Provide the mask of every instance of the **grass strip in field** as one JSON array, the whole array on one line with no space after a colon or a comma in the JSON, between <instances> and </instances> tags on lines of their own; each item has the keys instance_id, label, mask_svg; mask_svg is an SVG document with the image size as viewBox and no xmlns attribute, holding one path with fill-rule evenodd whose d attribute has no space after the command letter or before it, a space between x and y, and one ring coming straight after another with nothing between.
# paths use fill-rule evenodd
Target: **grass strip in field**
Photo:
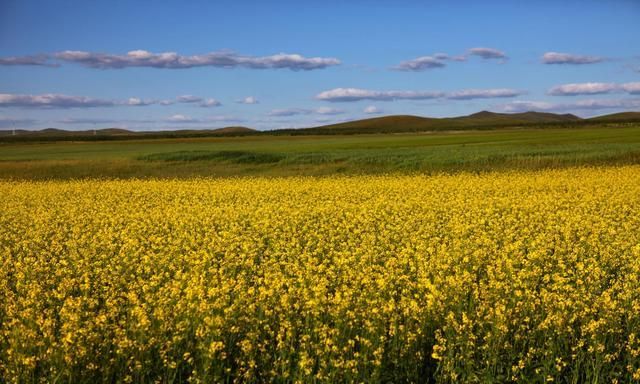
<instances>
[{"instance_id":1,"label":"grass strip in field","mask_svg":"<svg viewBox=\"0 0 640 384\"><path fill-rule=\"evenodd\" d=\"M336 174L425 173L471 171L480 172L510 169L531 169L560 168L579 165L619 165L640 163L640 126L618 128L542 129L459 132L454 133L303 137L267 136L228 138L143 140L123 142L0 144L0 179L17 179L30 180L102 177L111 178L146 178L150 177L183 178L198 176L314 176Z\"/></svg>"},{"instance_id":2,"label":"grass strip in field","mask_svg":"<svg viewBox=\"0 0 640 384\"><path fill-rule=\"evenodd\" d=\"M245 151L200 151L182 151L159 153L155 153L148 155L139 157L138 160L157 161L171 161L176 162L183 161L223 161L242 164L264 164L277 163L286 157L276 153L264 153Z\"/></svg>"}]
</instances>

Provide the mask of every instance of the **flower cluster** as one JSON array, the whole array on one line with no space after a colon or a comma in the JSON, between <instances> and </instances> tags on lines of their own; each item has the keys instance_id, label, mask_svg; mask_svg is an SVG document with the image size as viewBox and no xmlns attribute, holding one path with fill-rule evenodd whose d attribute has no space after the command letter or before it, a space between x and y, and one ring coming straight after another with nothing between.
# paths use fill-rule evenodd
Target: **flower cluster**
<instances>
[{"instance_id":1,"label":"flower cluster","mask_svg":"<svg viewBox=\"0 0 640 384\"><path fill-rule=\"evenodd\" d=\"M433 380L440 382L632 382L640 378L640 166L429 176L372 176L309 178L261 178L170 180L96 180L0 183L0 382L423 382Z\"/></svg>"}]
</instances>

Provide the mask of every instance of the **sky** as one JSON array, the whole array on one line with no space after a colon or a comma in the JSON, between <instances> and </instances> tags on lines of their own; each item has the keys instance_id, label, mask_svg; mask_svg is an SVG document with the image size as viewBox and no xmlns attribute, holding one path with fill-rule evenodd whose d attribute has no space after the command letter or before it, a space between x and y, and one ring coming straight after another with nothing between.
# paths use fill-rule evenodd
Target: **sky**
<instances>
[{"instance_id":1,"label":"sky","mask_svg":"<svg viewBox=\"0 0 640 384\"><path fill-rule=\"evenodd\" d=\"M51 127L73 130L118 127L136 130L192 129L243 125L261 130L315 126L357 119L396 114L438 117L460 116L484 110L507 113L529 111L571 113L585 117L624 111L640 111L640 0L524 1L332 1L140 1L0 0L0 129L40 129Z\"/></svg>"}]
</instances>

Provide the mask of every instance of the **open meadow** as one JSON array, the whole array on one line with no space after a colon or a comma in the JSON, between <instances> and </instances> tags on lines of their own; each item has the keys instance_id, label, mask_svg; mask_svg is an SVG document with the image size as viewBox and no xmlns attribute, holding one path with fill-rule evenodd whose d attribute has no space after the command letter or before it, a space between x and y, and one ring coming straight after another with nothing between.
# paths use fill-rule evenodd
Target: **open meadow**
<instances>
[{"instance_id":1,"label":"open meadow","mask_svg":"<svg viewBox=\"0 0 640 384\"><path fill-rule=\"evenodd\" d=\"M433 173L467 171L477 172L510 169L537 169L587 165L635 164L640 162L640 122L616 126L591 126L579 128L537 128L365 135L281 136L256 136L134 140L118 141L0 142L0 179L37 180L91 178L144 178L148 177L187 178L197 176L315 176L338 174Z\"/></svg>"}]
</instances>

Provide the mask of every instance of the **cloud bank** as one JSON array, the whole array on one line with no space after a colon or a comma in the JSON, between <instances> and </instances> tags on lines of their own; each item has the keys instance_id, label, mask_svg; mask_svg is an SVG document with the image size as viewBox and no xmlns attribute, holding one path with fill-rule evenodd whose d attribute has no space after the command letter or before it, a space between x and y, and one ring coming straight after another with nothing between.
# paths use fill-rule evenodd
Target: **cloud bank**
<instances>
[{"instance_id":1,"label":"cloud bank","mask_svg":"<svg viewBox=\"0 0 640 384\"><path fill-rule=\"evenodd\" d=\"M222 103L215 99L211 98L207 98L207 99L201 101L199 105L201 107L207 108L210 107L217 107L222 105Z\"/></svg>"},{"instance_id":2,"label":"cloud bank","mask_svg":"<svg viewBox=\"0 0 640 384\"><path fill-rule=\"evenodd\" d=\"M423 56L410 60L404 61L390 69L401 71L411 71L416 72L439 68L443 68L447 65L446 61L453 61L462 62L467 60L469 56L477 56L483 59L500 59L503 61L509 59L504 52L494 48L477 47L467 50L466 54L454 56L444 53L438 53L428 56Z\"/></svg>"},{"instance_id":3,"label":"cloud bank","mask_svg":"<svg viewBox=\"0 0 640 384\"><path fill-rule=\"evenodd\" d=\"M471 89L452 92L449 93L440 91L381 91L352 88L338 88L322 92L317 95L315 99L332 102L352 102L364 100L389 101L400 100L423 100L443 98L455 100L465 100L483 98L494 98L513 97L524 94L526 92L512 89Z\"/></svg>"},{"instance_id":4,"label":"cloud bank","mask_svg":"<svg viewBox=\"0 0 640 384\"><path fill-rule=\"evenodd\" d=\"M458 100L463 100L487 98L498 98L515 97L526 93L526 92L513 89L502 88L500 89L470 89L452 92L445 96L449 99Z\"/></svg>"},{"instance_id":5,"label":"cloud bank","mask_svg":"<svg viewBox=\"0 0 640 384\"><path fill-rule=\"evenodd\" d=\"M334 108L328 107L322 107L314 109L316 110L313 111L318 114L325 115L336 115L343 114L345 111L341 109Z\"/></svg>"},{"instance_id":6,"label":"cloud bank","mask_svg":"<svg viewBox=\"0 0 640 384\"><path fill-rule=\"evenodd\" d=\"M155 53L143 50L130 51L123 55L68 50L53 54L52 57L60 61L74 63L90 68L103 69L120 69L132 67L143 67L169 69L182 69L198 67L235 68L264 69L280 69L284 68L296 71L321 69L341 64L337 58L314 57L307 58L298 54L290 54L282 53L269 56L247 56L228 51L220 51L197 55L186 56L173 52Z\"/></svg>"},{"instance_id":7,"label":"cloud bank","mask_svg":"<svg viewBox=\"0 0 640 384\"><path fill-rule=\"evenodd\" d=\"M217 123L221 122L225 123L234 122L241 122L245 120L232 116L221 115L215 116L211 116L203 118L194 118L190 116L182 114L175 114L163 120L166 122L173 123L196 124L202 124Z\"/></svg>"},{"instance_id":8,"label":"cloud bank","mask_svg":"<svg viewBox=\"0 0 640 384\"><path fill-rule=\"evenodd\" d=\"M49 109L59 108L63 109L70 108L86 108L103 107L126 106L142 106L159 105L166 106L178 103L194 104L203 107L216 107L222 105L218 100L211 98L204 99L200 97L189 95L178 96L175 100L166 100L144 99L134 97L123 100L112 100L86 97L84 96L73 96L58 94L24 95L22 94L0 94L0 107L44 108Z\"/></svg>"},{"instance_id":9,"label":"cloud bank","mask_svg":"<svg viewBox=\"0 0 640 384\"><path fill-rule=\"evenodd\" d=\"M201 102L203 98L191 95L181 95L183 96L179 96L176 98L177 102L182 103L194 103Z\"/></svg>"},{"instance_id":10,"label":"cloud bank","mask_svg":"<svg viewBox=\"0 0 640 384\"><path fill-rule=\"evenodd\" d=\"M254 104L258 104L259 102L256 98L252 96L249 96L242 99L235 101L240 104L245 104L249 105Z\"/></svg>"},{"instance_id":11,"label":"cloud bank","mask_svg":"<svg viewBox=\"0 0 640 384\"><path fill-rule=\"evenodd\" d=\"M380 114L384 112L379 108L375 106L368 106L364 108L363 112L366 114Z\"/></svg>"},{"instance_id":12,"label":"cloud bank","mask_svg":"<svg viewBox=\"0 0 640 384\"><path fill-rule=\"evenodd\" d=\"M303 115L310 114L311 110L307 109L297 108L286 108L284 109L275 109L271 110L268 114L268 116L276 116L280 117L289 116Z\"/></svg>"},{"instance_id":13,"label":"cloud bank","mask_svg":"<svg viewBox=\"0 0 640 384\"><path fill-rule=\"evenodd\" d=\"M497 49L484 47L475 47L477 48L472 48L468 50L468 56L477 56L483 59L500 59L504 60L508 58L504 52Z\"/></svg>"},{"instance_id":14,"label":"cloud bank","mask_svg":"<svg viewBox=\"0 0 640 384\"><path fill-rule=\"evenodd\" d=\"M605 58L597 56L592 56L578 55L566 53L550 52L545 52L542 57L542 63L547 64L563 64L578 65L599 63L605 61Z\"/></svg>"},{"instance_id":15,"label":"cloud bank","mask_svg":"<svg viewBox=\"0 0 640 384\"><path fill-rule=\"evenodd\" d=\"M124 101L117 101L91 98L82 96L72 96L57 94L27 95L14 94L0 94L0 107L13 107L36 108L81 108L104 107L110 107L118 105L141 105L134 103L141 99L131 99Z\"/></svg>"},{"instance_id":16,"label":"cloud bank","mask_svg":"<svg viewBox=\"0 0 640 384\"><path fill-rule=\"evenodd\" d=\"M557 103L537 101L517 101L497 106L498 109L504 112L523 112L535 110L536 111L554 112L581 111L611 109L640 109L640 99L589 99L577 101L572 103Z\"/></svg>"},{"instance_id":17,"label":"cloud bank","mask_svg":"<svg viewBox=\"0 0 640 384\"><path fill-rule=\"evenodd\" d=\"M554 96L564 96L587 95L615 93L619 93L640 94L640 82L633 82L620 84L612 83L589 82L587 83L580 83L566 84L555 86L549 89L547 93Z\"/></svg>"},{"instance_id":18,"label":"cloud bank","mask_svg":"<svg viewBox=\"0 0 640 384\"><path fill-rule=\"evenodd\" d=\"M200 122L199 120L182 114L174 114L166 119L167 122L171 122L190 123L195 123Z\"/></svg>"},{"instance_id":19,"label":"cloud bank","mask_svg":"<svg viewBox=\"0 0 640 384\"><path fill-rule=\"evenodd\" d=\"M315 99L332 102L347 102L365 100L372 100L389 101L401 99L417 100L432 99L444 96L444 92L412 91L380 91L351 88L338 88L322 92L317 95Z\"/></svg>"},{"instance_id":20,"label":"cloud bank","mask_svg":"<svg viewBox=\"0 0 640 384\"><path fill-rule=\"evenodd\" d=\"M345 111L340 109L327 107L322 107L314 109L298 108L275 109L271 110L268 114L268 116L275 117L284 117L302 115L316 114L323 115L337 115L345 113Z\"/></svg>"},{"instance_id":21,"label":"cloud bank","mask_svg":"<svg viewBox=\"0 0 640 384\"><path fill-rule=\"evenodd\" d=\"M392 68L399 71L422 71L430 69L438 68L442 68L447 65L441 60L433 56L423 56L412 60L404 61Z\"/></svg>"},{"instance_id":22,"label":"cloud bank","mask_svg":"<svg viewBox=\"0 0 640 384\"><path fill-rule=\"evenodd\" d=\"M43 54L39 54L39 55L19 56L8 57L0 58L0 66L42 66L55 67L59 66L58 64L49 62L49 55Z\"/></svg>"},{"instance_id":23,"label":"cloud bank","mask_svg":"<svg viewBox=\"0 0 640 384\"><path fill-rule=\"evenodd\" d=\"M322 69L341 64L340 59L329 57L305 57L299 54L280 53L268 56L257 56L243 55L230 51L220 51L188 56L172 52L155 53L144 50L134 50L121 55L115 54L70 50L48 54L41 54L25 56L16 56L0 58L0 66L20 65L49 66L60 66L59 62L75 63L88 68L105 69L120 69L134 67L143 67L169 69L182 69L198 67L235 68L262 69L289 69L295 71L304 71Z\"/></svg>"}]
</instances>

